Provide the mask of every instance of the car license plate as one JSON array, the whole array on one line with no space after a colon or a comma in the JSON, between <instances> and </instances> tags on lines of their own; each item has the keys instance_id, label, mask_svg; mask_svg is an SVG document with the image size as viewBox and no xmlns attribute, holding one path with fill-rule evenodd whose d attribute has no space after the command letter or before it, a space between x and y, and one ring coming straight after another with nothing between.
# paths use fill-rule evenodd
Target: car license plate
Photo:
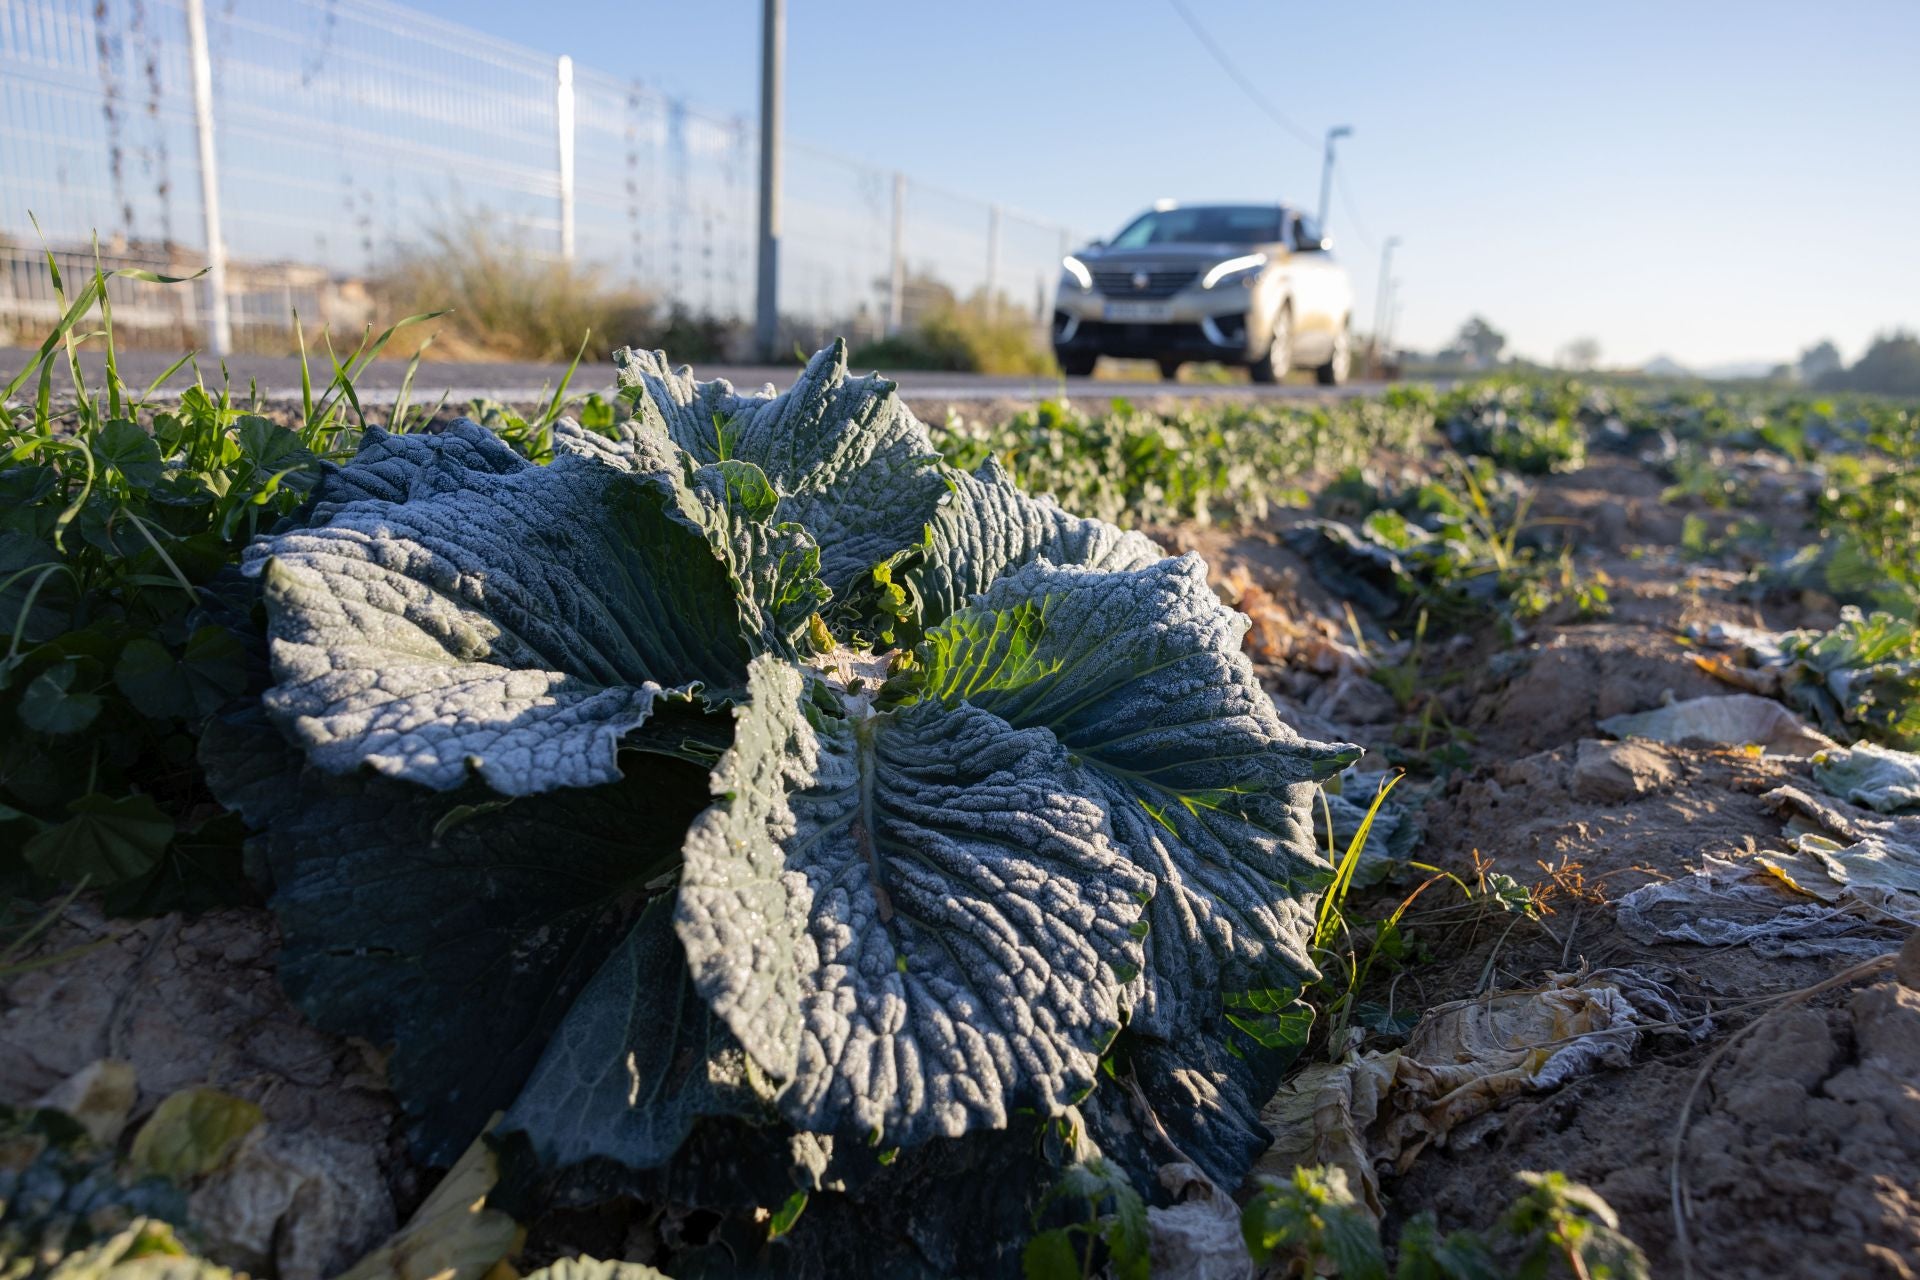
<instances>
[{"instance_id":1,"label":"car license plate","mask_svg":"<svg viewBox=\"0 0 1920 1280\"><path fill-rule=\"evenodd\" d=\"M1163 321L1169 318L1171 311L1169 304L1159 302L1111 301L1105 304L1104 317L1107 321L1124 322L1142 322Z\"/></svg>"}]
</instances>

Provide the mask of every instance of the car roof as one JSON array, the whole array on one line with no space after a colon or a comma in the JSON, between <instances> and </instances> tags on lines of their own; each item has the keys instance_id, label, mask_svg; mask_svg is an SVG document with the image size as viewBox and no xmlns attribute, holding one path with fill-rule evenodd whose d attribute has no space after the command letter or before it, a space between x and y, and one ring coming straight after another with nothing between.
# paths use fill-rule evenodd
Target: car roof
<instances>
[{"instance_id":1,"label":"car roof","mask_svg":"<svg viewBox=\"0 0 1920 1280\"><path fill-rule=\"evenodd\" d=\"M1286 212L1291 211L1291 206L1283 202L1215 201L1185 201L1163 200L1154 203L1147 211L1162 212L1178 209L1197 209L1201 208L1263 210Z\"/></svg>"}]
</instances>

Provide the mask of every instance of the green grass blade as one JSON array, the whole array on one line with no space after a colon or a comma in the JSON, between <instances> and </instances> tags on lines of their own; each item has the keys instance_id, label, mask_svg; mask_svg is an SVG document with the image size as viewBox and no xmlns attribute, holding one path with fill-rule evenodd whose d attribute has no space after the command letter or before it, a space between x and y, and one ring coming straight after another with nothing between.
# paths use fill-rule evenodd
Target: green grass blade
<instances>
[{"instance_id":1,"label":"green grass blade","mask_svg":"<svg viewBox=\"0 0 1920 1280\"><path fill-rule=\"evenodd\" d=\"M1314 948L1322 947L1331 935L1343 909L1363 850L1375 819L1391 791L1405 775L1397 774L1382 783L1338 865L1334 881L1329 887L1320 907L1313 942Z\"/></svg>"},{"instance_id":2,"label":"green grass blade","mask_svg":"<svg viewBox=\"0 0 1920 1280\"><path fill-rule=\"evenodd\" d=\"M94 261L93 280L97 294L103 326L105 377L110 417L117 418L121 416L123 390L119 378L113 332L111 301L106 285L106 277L100 261L98 240L96 232L92 242Z\"/></svg>"},{"instance_id":3,"label":"green grass blade","mask_svg":"<svg viewBox=\"0 0 1920 1280\"><path fill-rule=\"evenodd\" d=\"M62 898L53 904L32 924L18 936L7 943L4 949L0 949L0 964L9 964L30 945L42 933L61 917L84 890L91 877L91 873L83 873L73 888ZM0 976L25 970L21 969L6 969ZM78 952L64 953L71 956Z\"/></svg>"},{"instance_id":4,"label":"green grass blade","mask_svg":"<svg viewBox=\"0 0 1920 1280\"><path fill-rule=\"evenodd\" d=\"M409 361L389 419L389 430L398 434L405 430L406 412L410 399L413 382L421 363L425 351L437 335L429 335L421 344Z\"/></svg>"},{"instance_id":5,"label":"green grass blade","mask_svg":"<svg viewBox=\"0 0 1920 1280\"><path fill-rule=\"evenodd\" d=\"M296 308L292 314L299 358L303 417L303 424L308 428L313 427L314 411L313 389L308 357L304 336L304 329Z\"/></svg>"},{"instance_id":6,"label":"green grass blade","mask_svg":"<svg viewBox=\"0 0 1920 1280\"><path fill-rule=\"evenodd\" d=\"M153 284L170 285L188 283L197 280L207 273L205 268L190 275L177 277L169 276L139 268L119 268L108 274L110 278L124 278L138 280Z\"/></svg>"},{"instance_id":7,"label":"green grass blade","mask_svg":"<svg viewBox=\"0 0 1920 1280\"><path fill-rule=\"evenodd\" d=\"M561 379L552 399L541 417L536 423L536 429L543 430L551 425L559 416L570 382L583 358L592 333L590 328L585 334L575 356Z\"/></svg>"},{"instance_id":8,"label":"green grass blade","mask_svg":"<svg viewBox=\"0 0 1920 1280\"><path fill-rule=\"evenodd\" d=\"M146 522L130 510L123 508L121 513L128 517L166 566L175 580L191 600L198 601L198 592L173 559L162 546Z\"/></svg>"},{"instance_id":9,"label":"green grass blade","mask_svg":"<svg viewBox=\"0 0 1920 1280\"><path fill-rule=\"evenodd\" d=\"M322 333L334 372L327 399L323 403L323 408L329 408L336 402L332 399L336 395L345 399L350 406L361 430L365 431L367 425L354 382L354 374L350 368L353 357L349 357L348 363L343 364L333 349L330 336ZM364 349L364 340L356 352Z\"/></svg>"},{"instance_id":10,"label":"green grass blade","mask_svg":"<svg viewBox=\"0 0 1920 1280\"><path fill-rule=\"evenodd\" d=\"M7 581L8 586L20 575L35 569L40 571L23 600L6 656L10 660L17 655L25 633L26 625L38 596L48 579L56 571L65 573L78 585L80 580L70 567L58 562L50 562L34 566L9 577Z\"/></svg>"},{"instance_id":11,"label":"green grass blade","mask_svg":"<svg viewBox=\"0 0 1920 1280\"><path fill-rule=\"evenodd\" d=\"M189 350L154 379L132 407L136 410L145 406L157 390L192 359L198 352Z\"/></svg>"}]
</instances>

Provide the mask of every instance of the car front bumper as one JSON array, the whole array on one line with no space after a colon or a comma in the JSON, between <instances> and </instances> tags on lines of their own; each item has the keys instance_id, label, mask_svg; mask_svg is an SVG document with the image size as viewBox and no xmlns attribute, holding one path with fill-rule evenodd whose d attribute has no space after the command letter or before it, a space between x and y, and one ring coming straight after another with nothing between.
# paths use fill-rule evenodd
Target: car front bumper
<instances>
[{"instance_id":1,"label":"car front bumper","mask_svg":"<svg viewBox=\"0 0 1920 1280\"><path fill-rule=\"evenodd\" d=\"M1152 306L1151 319L1124 314L1109 316L1108 303L1129 304L1127 299L1112 299L1092 290L1058 297L1052 323L1053 346L1059 354L1093 354L1127 358L1209 360L1240 364L1255 359L1266 337L1251 308L1252 293L1243 289L1225 292L1189 290Z\"/></svg>"}]
</instances>

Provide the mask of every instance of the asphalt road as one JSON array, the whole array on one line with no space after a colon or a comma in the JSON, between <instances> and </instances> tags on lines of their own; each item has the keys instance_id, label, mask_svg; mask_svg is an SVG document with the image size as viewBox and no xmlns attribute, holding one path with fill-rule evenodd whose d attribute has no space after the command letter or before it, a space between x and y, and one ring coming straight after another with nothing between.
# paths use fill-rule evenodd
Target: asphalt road
<instances>
[{"instance_id":1,"label":"asphalt road","mask_svg":"<svg viewBox=\"0 0 1920 1280\"><path fill-rule=\"evenodd\" d=\"M1378 389L1365 383L1326 389L1309 381L1262 387L1244 383L1214 384L919 372L892 375L908 400L921 403L1040 399L1061 396L1091 400L1121 396L1190 399L1242 398L1308 400L1338 398ZM445 393L449 405L462 405L477 398L524 404L550 395L567 369L561 364L423 362L411 390L412 403L432 405ZM294 358L237 356L226 362L236 389L257 383L265 399L298 401L300 384L300 365ZM756 390L770 382L779 388L789 385L796 371L793 367L695 365L695 375L703 379L724 378L741 390ZM377 361L355 381L362 403L392 404L406 371L405 361ZM128 384L143 389L178 357L161 352L129 351L117 355L122 377ZM605 390L612 386L611 365L582 365L569 387L574 392ZM31 362L36 352L21 348L0 348L0 387ZM218 380L217 362L203 360L201 368L210 384ZM83 367L96 372L100 364L99 352L83 352ZM192 380L184 370L168 384L176 389ZM67 382L62 358L56 376L57 389Z\"/></svg>"}]
</instances>

